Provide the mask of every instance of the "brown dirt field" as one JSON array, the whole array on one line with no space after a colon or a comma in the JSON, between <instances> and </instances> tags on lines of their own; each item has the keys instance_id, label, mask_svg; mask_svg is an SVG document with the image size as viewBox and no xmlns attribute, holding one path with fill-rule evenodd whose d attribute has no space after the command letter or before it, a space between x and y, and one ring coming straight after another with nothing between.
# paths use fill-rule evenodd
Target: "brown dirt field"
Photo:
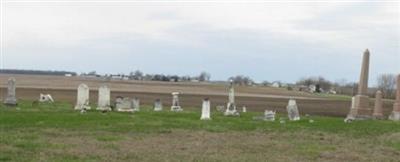
<instances>
[{"instance_id":1,"label":"brown dirt field","mask_svg":"<svg viewBox=\"0 0 400 162\"><path fill-rule=\"evenodd\" d=\"M203 98L208 97L211 99L213 107L219 105L224 105L227 100L227 89L226 85L205 83L182 83L138 81L121 81L113 80L109 81L93 78L53 76L25 75L12 75L0 74L0 87L1 97L5 96L6 90L5 88L9 77L15 77L17 81L17 98L24 100L34 100L38 99L40 93L48 93L52 95L55 100L73 103L76 101L76 89L80 83L84 83L88 85L90 89L90 97L91 103L97 103L97 89L100 85L105 84L109 86L111 90L111 97L121 96L130 97L139 97L142 104L151 105L155 99L159 98L163 101L164 105L171 105L171 92L177 91L183 93L180 97L181 105L185 107L200 107ZM274 109L280 112L284 112L289 98L293 98L297 99L300 111L304 114L331 116L345 116L348 112L350 105L350 101L336 100L329 98L324 98L302 92L288 91L284 89L265 87L251 87L235 86L237 104L240 107L245 105L249 111L263 111L266 109ZM390 114L392 104L385 102L384 107L385 114ZM371 108L373 105L373 101L371 101Z\"/></svg>"}]
</instances>

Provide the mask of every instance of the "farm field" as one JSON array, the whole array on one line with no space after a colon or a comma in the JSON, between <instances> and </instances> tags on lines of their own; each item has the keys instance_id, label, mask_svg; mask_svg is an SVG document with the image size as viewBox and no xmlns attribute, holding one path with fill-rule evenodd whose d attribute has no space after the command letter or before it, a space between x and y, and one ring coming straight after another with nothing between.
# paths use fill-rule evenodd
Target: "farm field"
<instances>
[{"instance_id":1,"label":"farm field","mask_svg":"<svg viewBox=\"0 0 400 162\"><path fill-rule=\"evenodd\" d=\"M6 94L6 85L8 77L15 77L17 81L17 98L24 100L37 100L40 93L50 93L56 101L65 101L71 104L76 103L76 89L80 83L84 83L88 85L90 89L90 102L94 104L97 102L97 90L100 85L105 84L109 86L111 90L111 97L114 98L118 96L133 97L138 97L142 104L152 105L155 99L160 98L165 105L170 105L172 100L171 92L181 92L180 98L182 107L199 107L203 98L210 97L212 107L219 105L225 105L227 101L227 86L222 84L198 83L183 83L143 81L119 81L115 80L109 81L93 78L53 76L23 75L12 75L0 74L0 83L1 98ZM261 87L235 86L236 96L236 100L239 107L246 106L249 111L262 112L267 109L274 110L281 113L286 112L286 106L289 98L295 98L299 106L301 114L305 114L329 116L345 117L349 110L350 104L350 97L345 96L327 95L316 95L302 92L290 91L281 88ZM384 102L384 111L385 115L391 114L392 106L391 100ZM373 99L370 104L373 105Z\"/></svg>"},{"instance_id":2,"label":"farm field","mask_svg":"<svg viewBox=\"0 0 400 162\"><path fill-rule=\"evenodd\" d=\"M276 122L253 120L254 116L262 115L262 113L252 112L243 114L239 117L224 117L221 112L212 111L212 121L200 121L200 111L196 108L186 108L184 112L175 113L165 110L161 112L153 112L149 106L143 106L140 113L119 113L115 112L103 113L96 111L90 111L84 114L71 110L72 105L67 102L45 103L33 105L31 101L21 101L17 109L0 106L0 161L162 161L397 161L400 157L400 123L389 121L362 121L350 123L344 123L343 118L315 116L303 117L301 121L293 122L287 121L285 114L280 114ZM315 121L310 124L309 119ZM282 119L286 123L279 123Z\"/></svg>"}]
</instances>

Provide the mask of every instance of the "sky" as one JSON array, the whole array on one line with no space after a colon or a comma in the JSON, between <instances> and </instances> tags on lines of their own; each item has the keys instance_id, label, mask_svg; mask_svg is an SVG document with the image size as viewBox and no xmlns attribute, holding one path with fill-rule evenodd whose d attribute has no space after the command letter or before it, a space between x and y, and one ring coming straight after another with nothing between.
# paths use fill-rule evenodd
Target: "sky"
<instances>
[{"instance_id":1,"label":"sky","mask_svg":"<svg viewBox=\"0 0 400 162\"><path fill-rule=\"evenodd\" d=\"M370 82L373 84L379 74L387 73L400 74L400 1L276 1L236 0L174 1L168 0L146 1L121 0L117 1L71 0L58 1L10 0L1 0L1 68L12 69L61 70L80 72L96 71L101 74L112 73L127 73L137 70L152 74L157 73L185 75L197 75L203 71L211 73L211 80L226 80L229 76L240 75L249 76L258 82L271 81L295 82L302 77L321 76L333 81L343 80L353 82L357 81L360 74L362 55L367 48L371 51Z\"/></svg>"}]
</instances>

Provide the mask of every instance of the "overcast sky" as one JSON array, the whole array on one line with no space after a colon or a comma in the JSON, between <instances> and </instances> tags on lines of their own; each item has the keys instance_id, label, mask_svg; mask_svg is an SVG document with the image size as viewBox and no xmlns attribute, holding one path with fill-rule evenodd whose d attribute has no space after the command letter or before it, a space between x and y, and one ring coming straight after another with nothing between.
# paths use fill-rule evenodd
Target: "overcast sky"
<instances>
[{"instance_id":1,"label":"overcast sky","mask_svg":"<svg viewBox=\"0 0 400 162\"><path fill-rule=\"evenodd\" d=\"M304 76L322 76L334 81L342 79L349 81L358 81L362 54L367 47L371 52L370 81L374 83L379 73L400 73L400 1L379 2L369 1L336 2L332 1L283 2L271 1L189 1L185 2L181 1L124 2L96 1L64 1L57 2L2 0L2 67L16 69L63 70L79 72L86 72L94 70L100 73L126 73L138 69L146 73L159 73L185 75L196 75L202 71L206 71L212 74L212 79L225 80L231 76L239 74L247 75L257 81L263 80L293 82Z\"/></svg>"}]
</instances>

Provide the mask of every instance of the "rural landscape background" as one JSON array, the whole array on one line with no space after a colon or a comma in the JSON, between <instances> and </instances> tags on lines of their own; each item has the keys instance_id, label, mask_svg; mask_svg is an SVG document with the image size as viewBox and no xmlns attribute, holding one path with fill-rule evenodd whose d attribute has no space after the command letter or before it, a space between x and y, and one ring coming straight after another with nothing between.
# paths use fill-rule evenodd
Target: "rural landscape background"
<instances>
[{"instance_id":1,"label":"rural landscape background","mask_svg":"<svg viewBox=\"0 0 400 162\"><path fill-rule=\"evenodd\" d=\"M400 2L367 0L353 1L315 0L311 1L233 1L217 0L197 1L193 0L181 1L170 0L152 1L123 0L119 1L95 0L44 1L26 0L0 0L0 124L0 161L54 161L58 162L81 161L237 161L333 161L400 161L400 122L387 119L400 104L396 80L400 72ZM375 108L377 91L383 93L382 118L352 118L351 110L359 108ZM134 98L140 99L140 111L130 112L119 112L117 108L127 101L131 104ZM173 92L179 92L179 103L184 111L172 112ZM207 98L210 102L210 120L200 120L208 106L201 105ZM224 113L232 103L233 95L238 115L228 116ZM99 98L110 100L110 110L95 110L101 103ZM89 87L89 98L80 104L82 93L78 87ZM294 121L288 111L294 107L299 110L300 120ZM99 97L99 89L106 85L110 91L110 96ZM164 110L155 112L154 104L160 98ZM43 101L42 94L51 96L54 101ZM275 112L273 120L266 114ZM297 105L289 105L289 100L296 101ZM359 96L357 105L352 96ZM15 78L15 96L13 92L13 82ZM359 85L364 85L365 89L359 89ZM91 106L88 111L84 106Z\"/></svg>"}]
</instances>

